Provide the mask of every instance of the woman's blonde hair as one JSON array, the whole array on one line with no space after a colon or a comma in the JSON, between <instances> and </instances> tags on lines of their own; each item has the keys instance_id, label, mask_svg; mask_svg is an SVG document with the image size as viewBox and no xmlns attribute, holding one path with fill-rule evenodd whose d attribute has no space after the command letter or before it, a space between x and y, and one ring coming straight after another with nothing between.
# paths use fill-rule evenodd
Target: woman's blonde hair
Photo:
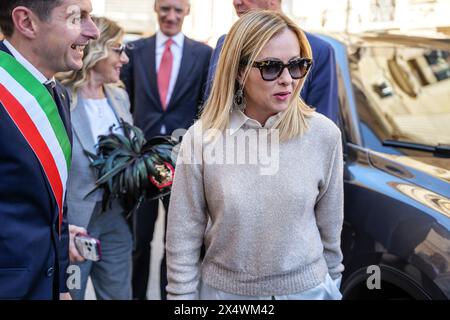
<instances>
[{"instance_id":1,"label":"woman's blonde hair","mask_svg":"<svg viewBox=\"0 0 450 320\"><path fill-rule=\"evenodd\" d=\"M212 86L211 93L203 108L200 120L204 129L214 129L223 132L228 125L233 105L234 96L239 86L238 77L242 79L241 84L244 88L253 64L263 48L273 37L279 34L287 28L295 33L298 39L301 57L312 59L312 51L309 43L304 33L292 20L282 13L262 10L254 10L241 17L233 26L227 36L221 52ZM308 127L306 118L314 112L300 97L300 92L303 86L305 78L303 78L295 89L290 105L276 124L274 128L279 130L280 140L285 141L303 134Z\"/></svg>"},{"instance_id":2,"label":"woman's blonde hair","mask_svg":"<svg viewBox=\"0 0 450 320\"><path fill-rule=\"evenodd\" d=\"M76 106L76 98L78 90L86 83L89 77L90 70L92 70L98 62L108 57L110 53L110 46L123 39L124 31L116 22L104 17L92 17L93 20L99 30L100 34L99 38L96 40L91 40L84 50L83 65L82 69L77 71L72 71L64 73L58 74L57 77L61 82L64 85L71 88L72 94L72 105Z\"/></svg>"}]
</instances>

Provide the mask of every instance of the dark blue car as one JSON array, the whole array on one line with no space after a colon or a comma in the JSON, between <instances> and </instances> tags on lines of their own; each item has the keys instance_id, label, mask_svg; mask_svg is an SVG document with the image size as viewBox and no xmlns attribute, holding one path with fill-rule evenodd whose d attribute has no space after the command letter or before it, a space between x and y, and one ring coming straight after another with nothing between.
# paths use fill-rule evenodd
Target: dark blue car
<instances>
[{"instance_id":1,"label":"dark blue car","mask_svg":"<svg viewBox=\"0 0 450 320\"><path fill-rule=\"evenodd\" d=\"M355 36L320 36L334 47L339 67L340 89L340 124L343 135L345 163L345 221L342 236L345 271L341 288L345 299L450 299L450 39L403 36L390 34L375 34Z\"/></svg>"}]
</instances>

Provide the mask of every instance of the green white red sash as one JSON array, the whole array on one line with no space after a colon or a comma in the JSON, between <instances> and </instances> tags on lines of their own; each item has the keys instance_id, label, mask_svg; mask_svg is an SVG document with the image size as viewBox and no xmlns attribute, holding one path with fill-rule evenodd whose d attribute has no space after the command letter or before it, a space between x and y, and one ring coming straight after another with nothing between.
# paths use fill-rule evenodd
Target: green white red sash
<instances>
[{"instance_id":1,"label":"green white red sash","mask_svg":"<svg viewBox=\"0 0 450 320\"><path fill-rule=\"evenodd\" d=\"M63 204L65 195L66 184L71 161L71 145L65 128L55 103L48 90L24 67L12 56L0 50L0 101L15 124L39 160L49 182L59 210L59 229L61 229Z\"/></svg>"}]
</instances>

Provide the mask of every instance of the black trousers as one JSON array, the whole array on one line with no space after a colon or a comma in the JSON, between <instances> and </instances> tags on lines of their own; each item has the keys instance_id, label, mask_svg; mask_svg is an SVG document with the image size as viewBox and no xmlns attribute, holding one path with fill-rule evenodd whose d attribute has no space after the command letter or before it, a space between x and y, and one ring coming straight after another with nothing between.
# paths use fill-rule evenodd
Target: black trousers
<instances>
[{"instance_id":1,"label":"black trousers","mask_svg":"<svg viewBox=\"0 0 450 320\"><path fill-rule=\"evenodd\" d=\"M156 222L158 215L158 200L152 201L144 201L133 217L134 233L134 240L132 280L133 299L140 300L147 300L146 292L147 294L148 281L150 270L151 244L153 237ZM167 284L166 257L166 253L164 248L163 258L161 262L160 271L160 285L161 299L166 300L167 293L165 288ZM162 200L166 214L165 221L163 238L165 247L165 240L167 221L167 215L169 204L169 196L165 196Z\"/></svg>"}]
</instances>

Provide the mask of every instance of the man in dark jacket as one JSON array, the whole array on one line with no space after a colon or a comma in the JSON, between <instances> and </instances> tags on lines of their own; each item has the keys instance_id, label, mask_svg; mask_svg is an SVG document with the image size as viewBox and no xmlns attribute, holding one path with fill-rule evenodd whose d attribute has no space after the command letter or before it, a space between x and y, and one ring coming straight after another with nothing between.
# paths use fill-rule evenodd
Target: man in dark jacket
<instances>
[{"instance_id":1,"label":"man in dark jacket","mask_svg":"<svg viewBox=\"0 0 450 320\"><path fill-rule=\"evenodd\" d=\"M181 31L185 15L189 14L190 6L188 0L155 0L155 6L160 30L152 37L135 41L129 47L133 49L127 52L130 62L123 68L121 77L130 96L131 106L135 125L142 129L147 139L159 135L171 135L175 129L187 129L192 125L199 112L202 100L212 48L204 44L188 38ZM149 271L150 249L155 224L158 214L158 201L145 201L135 215L135 249L133 253L133 298L138 299L146 299ZM161 298L165 299L166 293L165 286L167 285L165 255L161 264ZM167 196L162 200L167 213L169 200Z\"/></svg>"},{"instance_id":2,"label":"man in dark jacket","mask_svg":"<svg viewBox=\"0 0 450 320\"><path fill-rule=\"evenodd\" d=\"M66 283L68 260L68 231L64 203L65 187L71 154L71 134L68 95L53 78L57 72L81 69L83 49L89 40L98 37L98 31L88 14L92 9L90 0L1 0L0 5L0 27L5 37L0 43L0 256L0 299L70 299Z\"/></svg>"}]
</instances>

